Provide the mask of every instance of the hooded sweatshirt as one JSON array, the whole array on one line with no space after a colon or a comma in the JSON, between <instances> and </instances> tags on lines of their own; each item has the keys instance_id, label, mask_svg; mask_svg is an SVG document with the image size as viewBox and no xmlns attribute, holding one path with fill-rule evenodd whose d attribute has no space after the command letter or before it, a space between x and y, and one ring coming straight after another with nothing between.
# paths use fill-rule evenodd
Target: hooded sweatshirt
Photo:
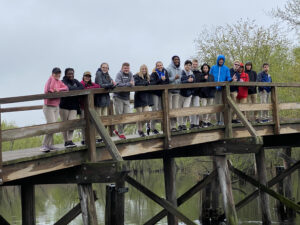
<instances>
[{"instance_id":1,"label":"hooded sweatshirt","mask_svg":"<svg viewBox=\"0 0 300 225\"><path fill-rule=\"evenodd\" d=\"M98 84L101 88L110 89L114 88L114 84L112 83L112 79L108 73L103 73L101 69L100 67L96 72L95 83ZM110 104L110 97L109 93L104 93L102 94L95 94L94 98L95 106L98 107L108 107Z\"/></svg>"},{"instance_id":2,"label":"hooded sweatshirt","mask_svg":"<svg viewBox=\"0 0 300 225\"><path fill-rule=\"evenodd\" d=\"M271 76L264 71L263 71L259 73L258 76L258 82L267 82L271 83L272 81L272 80ZM259 91L262 92L264 90L265 90L269 93L271 91L271 87L259 87Z\"/></svg>"},{"instance_id":3,"label":"hooded sweatshirt","mask_svg":"<svg viewBox=\"0 0 300 225\"><path fill-rule=\"evenodd\" d=\"M169 80L170 84L180 84L181 82L181 75L183 70L181 69L180 64L177 68L175 65L173 61L173 59L170 65L169 65L167 69L169 77ZM176 90L170 90L171 93L178 93L181 91L178 89L174 89ZM178 73L179 77L179 79L175 79L175 77Z\"/></svg>"},{"instance_id":4,"label":"hooded sweatshirt","mask_svg":"<svg viewBox=\"0 0 300 225\"><path fill-rule=\"evenodd\" d=\"M245 67L245 74L246 72L249 76L249 81L252 82L257 82L257 75L256 71L253 71L252 68L252 64L251 62L247 62L246 65L247 65L251 65L251 69L250 70L246 70L246 66ZM248 94L256 94L257 92L257 87L255 86L250 86L252 87L248 87Z\"/></svg>"},{"instance_id":5,"label":"hooded sweatshirt","mask_svg":"<svg viewBox=\"0 0 300 225\"><path fill-rule=\"evenodd\" d=\"M230 74L229 68L228 67L224 65L225 63L225 56L223 55L219 55L217 59L216 65L212 66L211 70L210 71L210 75L211 73L214 77L214 81L217 82L232 81ZM219 63L220 59L223 59L224 63L223 64L222 66L219 66ZM221 87L219 86L215 88L218 90L221 90Z\"/></svg>"},{"instance_id":6,"label":"hooded sweatshirt","mask_svg":"<svg viewBox=\"0 0 300 225\"><path fill-rule=\"evenodd\" d=\"M126 74L121 71L116 75L116 80L115 80L117 84L117 87L129 87L134 86L129 82L133 81L133 75L130 71L128 74ZM114 93L114 96L119 98L123 100L130 100L130 92L120 92L118 93Z\"/></svg>"},{"instance_id":7,"label":"hooded sweatshirt","mask_svg":"<svg viewBox=\"0 0 300 225\"><path fill-rule=\"evenodd\" d=\"M214 98L215 96L216 88L214 87L202 87L200 92L199 97L204 98ZM208 73L210 72L204 73L203 71L203 67L206 66L208 67L208 71L210 71L210 66L206 63L201 66L201 70L202 72L200 78L200 82L214 82L214 76L210 74ZM207 74L208 78L206 80L205 77Z\"/></svg>"},{"instance_id":8,"label":"hooded sweatshirt","mask_svg":"<svg viewBox=\"0 0 300 225\"><path fill-rule=\"evenodd\" d=\"M64 91L68 91L68 87L62 82L63 81L57 80L51 75L49 79L48 80L45 85L44 92L45 94L50 93L51 93L55 92L55 88L58 92ZM44 104L50 106L58 106L60 103L60 98L53 98L51 99L44 99Z\"/></svg>"}]
</instances>

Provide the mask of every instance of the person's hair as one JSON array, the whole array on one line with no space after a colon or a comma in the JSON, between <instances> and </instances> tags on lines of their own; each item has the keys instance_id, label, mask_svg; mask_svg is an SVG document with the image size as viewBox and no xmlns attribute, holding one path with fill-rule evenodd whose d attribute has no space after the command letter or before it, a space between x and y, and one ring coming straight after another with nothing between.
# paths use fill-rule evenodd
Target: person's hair
<instances>
[{"instance_id":1,"label":"person's hair","mask_svg":"<svg viewBox=\"0 0 300 225\"><path fill-rule=\"evenodd\" d=\"M108 63L104 62L102 64L101 62L100 69L103 65L107 65L109 70L109 67Z\"/></svg>"},{"instance_id":2,"label":"person's hair","mask_svg":"<svg viewBox=\"0 0 300 225\"><path fill-rule=\"evenodd\" d=\"M92 85L92 80L91 82L92 79L90 79L87 84L90 85ZM82 80L84 81L84 77L87 75L83 75ZM91 78L91 76L89 77ZM84 82L84 83L85 83L86 82Z\"/></svg>"},{"instance_id":3,"label":"person's hair","mask_svg":"<svg viewBox=\"0 0 300 225\"><path fill-rule=\"evenodd\" d=\"M149 82L150 80L150 75L149 77L148 67L144 64L140 66L140 71L138 73L139 76L144 79L146 75L146 78ZM142 72L142 68L146 68L146 74L144 77L144 74Z\"/></svg>"},{"instance_id":4,"label":"person's hair","mask_svg":"<svg viewBox=\"0 0 300 225\"><path fill-rule=\"evenodd\" d=\"M151 71L154 72L155 72L157 68L157 64L160 63L163 65L162 61L157 61L155 64L155 68Z\"/></svg>"},{"instance_id":5,"label":"person's hair","mask_svg":"<svg viewBox=\"0 0 300 225\"><path fill-rule=\"evenodd\" d=\"M198 63L198 60L197 59L193 59L192 62L194 62Z\"/></svg>"},{"instance_id":6,"label":"person's hair","mask_svg":"<svg viewBox=\"0 0 300 225\"><path fill-rule=\"evenodd\" d=\"M262 67L266 66L270 66L269 65L268 63L263 63Z\"/></svg>"},{"instance_id":7,"label":"person's hair","mask_svg":"<svg viewBox=\"0 0 300 225\"><path fill-rule=\"evenodd\" d=\"M65 70L65 74L66 76L69 71L73 71L74 73L74 69L72 68L66 68Z\"/></svg>"},{"instance_id":8,"label":"person's hair","mask_svg":"<svg viewBox=\"0 0 300 225\"><path fill-rule=\"evenodd\" d=\"M178 58L180 61L180 57L176 55L175 54L172 58L172 60L173 62L175 58Z\"/></svg>"},{"instance_id":9,"label":"person's hair","mask_svg":"<svg viewBox=\"0 0 300 225\"><path fill-rule=\"evenodd\" d=\"M192 62L190 60L186 60L184 64L185 65L189 64L192 65Z\"/></svg>"},{"instance_id":10,"label":"person's hair","mask_svg":"<svg viewBox=\"0 0 300 225\"><path fill-rule=\"evenodd\" d=\"M130 64L128 62L124 62L122 65L122 69L124 66L128 66L129 68Z\"/></svg>"},{"instance_id":11,"label":"person's hair","mask_svg":"<svg viewBox=\"0 0 300 225\"><path fill-rule=\"evenodd\" d=\"M207 66L208 68L208 72L209 74L210 68L209 64L205 63L201 66L201 71L203 74L203 70L204 66Z\"/></svg>"},{"instance_id":12,"label":"person's hair","mask_svg":"<svg viewBox=\"0 0 300 225\"><path fill-rule=\"evenodd\" d=\"M240 64L240 61L239 60L235 60L233 64L237 63Z\"/></svg>"}]
</instances>

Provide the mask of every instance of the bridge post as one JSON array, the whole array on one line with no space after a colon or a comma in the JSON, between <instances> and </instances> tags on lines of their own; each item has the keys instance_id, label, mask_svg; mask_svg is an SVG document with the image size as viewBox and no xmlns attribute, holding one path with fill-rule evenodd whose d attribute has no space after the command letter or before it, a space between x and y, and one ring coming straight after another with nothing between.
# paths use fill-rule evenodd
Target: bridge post
<instances>
[{"instance_id":1,"label":"bridge post","mask_svg":"<svg viewBox=\"0 0 300 225\"><path fill-rule=\"evenodd\" d=\"M213 180L211 184L212 188L212 203L211 201L212 215L213 213L211 220L212 218L212 224L218 224L218 219L219 215L218 215L220 207L219 202L220 189L219 184L218 177L216 176ZM213 156L212 159L213 166L213 170L217 170L216 157L217 156Z\"/></svg>"},{"instance_id":2,"label":"bridge post","mask_svg":"<svg viewBox=\"0 0 300 225\"><path fill-rule=\"evenodd\" d=\"M109 184L111 185L106 185L106 197L105 214L105 225L115 225L116 223L116 188L115 184Z\"/></svg>"},{"instance_id":3,"label":"bridge post","mask_svg":"<svg viewBox=\"0 0 300 225\"><path fill-rule=\"evenodd\" d=\"M226 86L223 88L222 93L223 100L224 106L224 116L225 134L225 138L231 138L233 137L232 122L232 110L229 104L227 99L230 98L230 87L227 83Z\"/></svg>"},{"instance_id":4,"label":"bridge post","mask_svg":"<svg viewBox=\"0 0 300 225\"><path fill-rule=\"evenodd\" d=\"M0 106L0 184L4 183L3 182L2 173L3 172L2 169L2 127L1 112L1 104Z\"/></svg>"},{"instance_id":5,"label":"bridge post","mask_svg":"<svg viewBox=\"0 0 300 225\"><path fill-rule=\"evenodd\" d=\"M201 220L203 225L210 225L210 221L211 199L211 183L209 183L202 191L201 193L200 191L200 195L202 202L202 208L200 214L200 220ZM208 173L203 175L203 179L204 179L210 175Z\"/></svg>"},{"instance_id":6,"label":"bridge post","mask_svg":"<svg viewBox=\"0 0 300 225\"><path fill-rule=\"evenodd\" d=\"M78 184L78 190L80 201L82 214L83 224L86 225L96 225L98 224L97 220L94 195L92 188L92 184L88 184L90 183L86 184Z\"/></svg>"},{"instance_id":7,"label":"bridge post","mask_svg":"<svg viewBox=\"0 0 300 225\"><path fill-rule=\"evenodd\" d=\"M277 210L279 221L284 221L286 219L285 208L284 204L282 202L278 201L276 205L277 206ZM282 179L276 186L277 186L277 192L282 195L284 195L283 192L284 192L283 181ZM284 167L280 166L276 166L276 176L278 176L283 173Z\"/></svg>"},{"instance_id":8,"label":"bridge post","mask_svg":"<svg viewBox=\"0 0 300 225\"><path fill-rule=\"evenodd\" d=\"M125 205L125 192L127 192L127 190L125 187L125 181L123 177L116 182L116 217L116 221L115 225L124 225L125 219L124 213Z\"/></svg>"},{"instance_id":9,"label":"bridge post","mask_svg":"<svg viewBox=\"0 0 300 225\"><path fill-rule=\"evenodd\" d=\"M273 119L275 126L274 133L277 135L281 134L280 133L280 124L279 109L278 98L277 91L277 87L275 86L271 88L271 98L273 113Z\"/></svg>"},{"instance_id":10,"label":"bridge post","mask_svg":"<svg viewBox=\"0 0 300 225\"><path fill-rule=\"evenodd\" d=\"M259 183L260 183L267 186L267 175L265 163L265 155L264 148L261 148L259 152L255 154L257 170L257 175ZM270 225L271 223L271 217L269 199L268 194L262 191L259 191L260 201L261 208L262 214L262 219L263 225Z\"/></svg>"},{"instance_id":11,"label":"bridge post","mask_svg":"<svg viewBox=\"0 0 300 225\"><path fill-rule=\"evenodd\" d=\"M163 131L165 136L164 147L165 150L169 149L170 146L169 146L171 138L170 126L169 111L169 104L168 89L164 89L162 97L163 109Z\"/></svg>"},{"instance_id":12,"label":"bridge post","mask_svg":"<svg viewBox=\"0 0 300 225\"><path fill-rule=\"evenodd\" d=\"M230 174L228 167L227 160L225 155L219 155L221 156L216 156L216 162L219 180L220 185L222 193L223 200L223 204L226 217L228 225L238 225L238 220L233 197L232 190Z\"/></svg>"},{"instance_id":13,"label":"bridge post","mask_svg":"<svg viewBox=\"0 0 300 225\"><path fill-rule=\"evenodd\" d=\"M36 224L35 211L35 189L34 185L21 185L21 196L22 214L22 225L32 225Z\"/></svg>"},{"instance_id":14,"label":"bridge post","mask_svg":"<svg viewBox=\"0 0 300 225\"><path fill-rule=\"evenodd\" d=\"M164 174L165 186L166 200L170 202L174 207L177 207L176 188L176 165L175 160L174 158L170 158L166 156L163 159ZM178 220L177 219L173 214L169 213L168 212L167 221L168 219L168 224L176 225L178 224Z\"/></svg>"}]
</instances>

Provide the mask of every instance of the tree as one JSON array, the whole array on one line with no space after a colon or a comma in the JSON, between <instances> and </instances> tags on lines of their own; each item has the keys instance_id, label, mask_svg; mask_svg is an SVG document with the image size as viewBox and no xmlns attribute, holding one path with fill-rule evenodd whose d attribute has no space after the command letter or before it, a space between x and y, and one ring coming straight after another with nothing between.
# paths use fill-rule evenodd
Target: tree
<instances>
[{"instance_id":1,"label":"tree","mask_svg":"<svg viewBox=\"0 0 300 225\"><path fill-rule=\"evenodd\" d=\"M281 74L287 70L293 61L292 53L290 48L291 43L280 30L277 25L272 25L267 27L255 25L255 20L244 20L242 19L232 25L228 24L224 26L219 26L211 28L204 28L196 40L197 57L200 61L209 63L211 65L216 64L216 59L219 54L225 55L227 65L231 66L234 60L239 60L242 62L251 61L255 70L260 71L263 63L266 62L270 63L273 73Z\"/></svg>"},{"instance_id":2,"label":"tree","mask_svg":"<svg viewBox=\"0 0 300 225\"><path fill-rule=\"evenodd\" d=\"M279 8L272 10L271 13L275 18L278 18L288 23L292 28L296 28L296 29L300 27L300 0L289 0L285 5L283 9L279 9Z\"/></svg>"}]
</instances>

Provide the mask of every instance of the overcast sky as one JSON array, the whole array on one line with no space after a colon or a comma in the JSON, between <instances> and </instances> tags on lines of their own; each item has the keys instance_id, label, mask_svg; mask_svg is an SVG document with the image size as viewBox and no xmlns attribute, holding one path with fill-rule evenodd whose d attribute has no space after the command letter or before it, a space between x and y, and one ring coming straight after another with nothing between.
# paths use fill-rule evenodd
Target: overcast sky
<instances>
[{"instance_id":1,"label":"overcast sky","mask_svg":"<svg viewBox=\"0 0 300 225\"><path fill-rule=\"evenodd\" d=\"M63 70L67 67L73 67L75 71L75 77L80 80L84 71L89 70L94 75L101 62L108 62L110 66L110 73L113 77L120 69L122 62L126 61L130 63L132 72L136 72L141 64L147 64L151 71L156 61L161 60L167 68L173 55L178 54L183 61L194 55L196 51L194 41L203 26L220 25L228 23L234 23L241 18L255 19L259 25L269 25L275 22L265 13L278 6L282 7L286 1L262 0L243 1L231 0L223 1L211 0L207 1L197 0L111 0L107 1L85 0L30 0L20 1L0 0L0 74L1 78L0 87L0 97L16 96L41 93L53 67L58 66ZM44 116L41 110L40 111L3 114L2 119L13 121L20 126L44 123ZM41 104L41 102L34 102L21 105L36 104ZM7 107L13 105L4 105L1 107Z\"/></svg>"}]
</instances>

